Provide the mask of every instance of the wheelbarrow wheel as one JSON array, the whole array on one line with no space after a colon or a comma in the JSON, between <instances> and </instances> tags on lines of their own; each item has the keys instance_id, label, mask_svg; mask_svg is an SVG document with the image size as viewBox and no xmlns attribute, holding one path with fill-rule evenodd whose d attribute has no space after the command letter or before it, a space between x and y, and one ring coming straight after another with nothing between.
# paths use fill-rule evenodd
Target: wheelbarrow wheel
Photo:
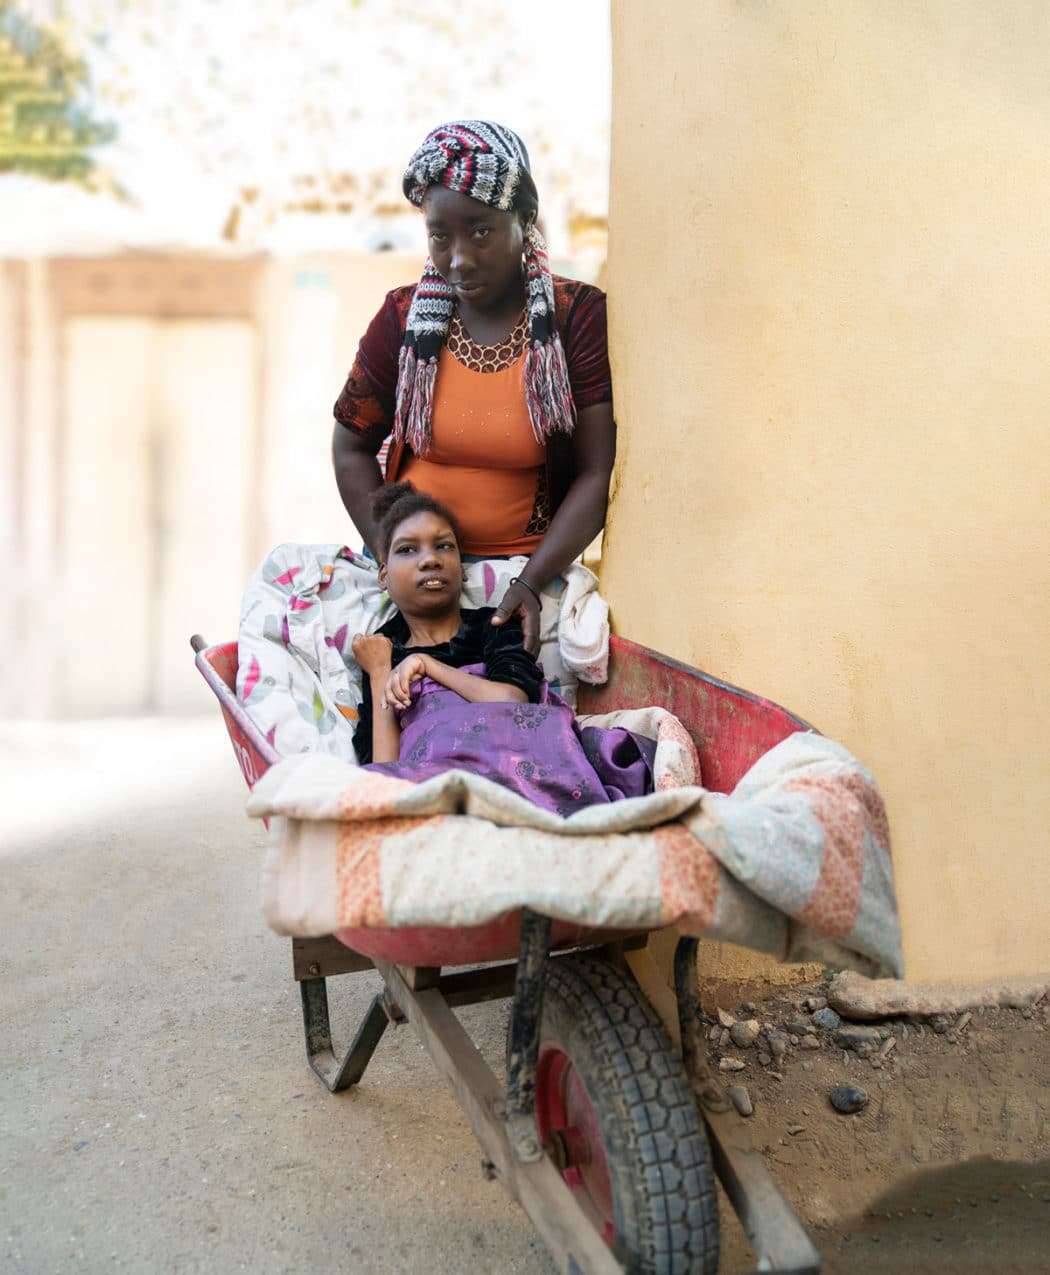
<instances>
[{"instance_id":1,"label":"wheelbarrow wheel","mask_svg":"<svg viewBox=\"0 0 1050 1275\"><path fill-rule=\"evenodd\" d=\"M627 1271L639 1275L716 1275L719 1252L718 1204L708 1140L684 1070L655 1012L634 982L603 960L583 957L551 961L546 980L536 1086L537 1130L578 1201Z\"/></svg>"}]
</instances>

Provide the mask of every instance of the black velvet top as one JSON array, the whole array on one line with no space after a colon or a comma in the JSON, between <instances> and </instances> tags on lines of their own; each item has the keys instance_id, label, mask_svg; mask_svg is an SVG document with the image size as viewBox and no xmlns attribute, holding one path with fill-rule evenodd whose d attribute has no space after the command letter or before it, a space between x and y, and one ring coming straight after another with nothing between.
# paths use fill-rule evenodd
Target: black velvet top
<instances>
[{"instance_id":1,"label":"black velvet top","mask_svg":"<svg viewBox=\"0 0 1050 1275\"><path fill-rule=\"evenodd\" d=\"M514 616L498 627L490 624L495 608L480 608L462 611L460 628L450 641L427 647L407 647L410 636L408 624L399 612L377 631L392 641L391 667L395 667L410 654L424 654L455 668L481 663L485 666L485 679L515 686L526 694L530 703L538 702L543 682L543 673L534 656L525 651L520 621ZM372 762L373 709L370 680L366 674L363 684L364 698L359 707L359 720L354 733L354 748L361 765Z\"/></svg>"}]
</instances>

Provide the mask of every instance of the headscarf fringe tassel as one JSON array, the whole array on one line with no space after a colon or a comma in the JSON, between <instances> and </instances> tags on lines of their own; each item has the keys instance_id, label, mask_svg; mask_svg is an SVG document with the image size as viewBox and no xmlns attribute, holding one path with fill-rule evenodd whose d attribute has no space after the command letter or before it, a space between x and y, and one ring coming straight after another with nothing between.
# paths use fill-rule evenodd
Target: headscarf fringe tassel
<instances>
[{"instance_id":1,"label":"headscarf fringe tassel","mask_svg":"<svg viewBox=\"0 0 1050 1275\"><path fill-rule=\"evenodd\" d=\"M437 357L421 361L410 347L403 346L400 352L393 435L396 442L404 441L416 455L425 455L430 443L430 426L438 362Z\"/></svg>"},{"instance_id":2,"label":"headscarf fringe tassel","mask_svg":"<svg viewBox=\"0 0 1050 1275\"><path fill-rule=\"evenodd\" d=\"M534 437L542 445L550 435L558 432L572 434L576 416L576 412L568 376L567 365L559 334L555 331L547 342L530 344L524 363L524 392Z\"/></svg>"}]
</instances>

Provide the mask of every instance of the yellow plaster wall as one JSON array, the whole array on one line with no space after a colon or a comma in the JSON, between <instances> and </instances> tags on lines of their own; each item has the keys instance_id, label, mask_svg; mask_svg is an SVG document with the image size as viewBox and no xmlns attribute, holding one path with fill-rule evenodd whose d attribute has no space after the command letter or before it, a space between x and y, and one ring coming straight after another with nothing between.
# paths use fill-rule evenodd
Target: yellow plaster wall
<instances>
[{"instance_id":1,"label":"yellow plaster wall","mask_svg":"<svg viewBox=\"0 0 1050 1275\"><path fill-rule=\"evenodd\" d=\"M1011 0L851 0L847 3L794 0L667 0L657 21L650 7L613 0L614 69L609 284L620 455L601 572L617 630L780 701L853 749L878 776L889 804L909 978L987 978L1050 970L1050 650L1050 7Z\"/></svg>"}]
</instances>

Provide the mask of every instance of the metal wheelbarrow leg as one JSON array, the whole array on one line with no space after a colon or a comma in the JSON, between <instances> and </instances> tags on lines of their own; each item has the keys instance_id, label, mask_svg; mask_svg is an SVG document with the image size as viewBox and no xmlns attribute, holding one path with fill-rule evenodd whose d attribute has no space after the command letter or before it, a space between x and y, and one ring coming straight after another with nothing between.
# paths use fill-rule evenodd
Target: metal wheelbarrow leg
<instances>
[{"instance_id":1,"label":"metal wheelbarrow leg","mask_svg":"<svg viewBox=\"0 0 1050 1275\"><path fill-rule=\"evenodd\" d=\"M307 1055L310 1067L330 1092L339 1092L359 1082L389 1022L381 993L374 996L349 1048L341 1058L335 1055L332 1045L325 978L301 980L300 985Z\"/></svg>"}]
</instances>

